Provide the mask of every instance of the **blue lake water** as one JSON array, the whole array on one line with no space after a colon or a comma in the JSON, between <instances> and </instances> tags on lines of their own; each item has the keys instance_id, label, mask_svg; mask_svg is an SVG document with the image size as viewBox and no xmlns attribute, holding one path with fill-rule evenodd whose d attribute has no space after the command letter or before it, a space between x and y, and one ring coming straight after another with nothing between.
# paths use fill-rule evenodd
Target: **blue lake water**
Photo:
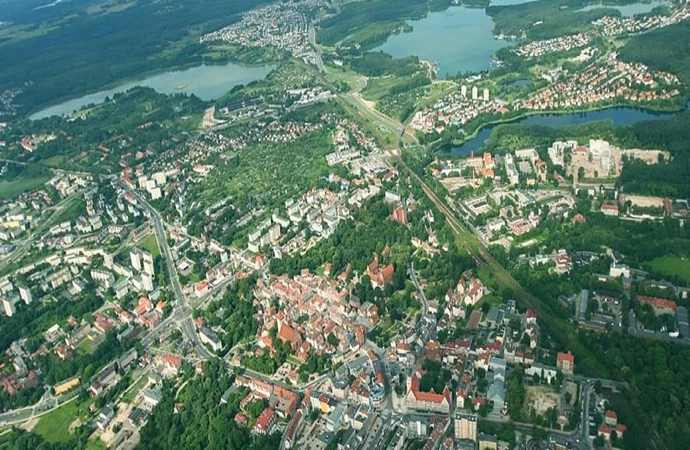
<instances>
[{"instance_id":1,"label":"blue lake water","mask_svg":"<svg viewBox=\"0 0 690 450\"><path fill-rule=\"evenodd\" d=\"M519 119L510 123L516 123L530 125L543 125L556 127L570 125L577 125L592 121L605 120L610 120L616 125L628 125L638 121L647 120L669 118L675 117L676 113L656 113L634 108L612 108L602 110L583 113L553 114L538 114ZM459 146L447 146L441 149L444 152L449 152L455 155L462 156L466 156L474 152L478 152L484 148L486 140L490 137L493 126L487 126L480 131L475 138ZM686 108L690 107L690 102Z\"/></svg>"},{"instance_id":2,"label":"blue lake water","mask_svg":"<svg viewBox=\"0 0 690 450\"><path fill-rule=\"evenodd\" d=\"M395 57L417 56L421 59L436 63L439 67L438 74L440 78L460 72L477 71L489 68L491 64L491 55L498 50L509 45L508 41L495 39L493 35L493 22L484 9L468 8L460 6L453 6L444 11L429 13L426 18L409 22L413 28L412 32L390 36L384 44L378 47L373 51L383 51Z\"/></svg>"},{"instance_id":3,"label":"blue lake water","mask_svg":"<svg viewBox=\"0 0 690 450\"><path fill-rule=\"evenodd\" d=\"M111 97L116 93L127 91L135 86L151 87L158 92L166 94L181 93L193 94L205 101L217 99L237 85L251 82L265 77L275 66L271 65L261 66L246 66L230 63L223 65L203 65L183 70L168 71L150 76L141 80L124 83L114 88L101 91L65 101L65 102L48 107L34 114L30 118L35 120L55 115L62 115L69 114L89 104L97 104L103 102L106 97Z\"/></svg>"},{"instance_id":4,"label":"blue lake water","mask_svg":"<svg viewBox=\"0 0 690 450\"><path fill-rule=\"evenodd\" d=\"M654 0L655 1L634 3L625 5L607 5L601 2L580 9L577 11L585 11L602 8L618 9L623 17L631 17L635 15L648 13L658 6L668 5L668 3Z\"/></svg>"}]
</instances>

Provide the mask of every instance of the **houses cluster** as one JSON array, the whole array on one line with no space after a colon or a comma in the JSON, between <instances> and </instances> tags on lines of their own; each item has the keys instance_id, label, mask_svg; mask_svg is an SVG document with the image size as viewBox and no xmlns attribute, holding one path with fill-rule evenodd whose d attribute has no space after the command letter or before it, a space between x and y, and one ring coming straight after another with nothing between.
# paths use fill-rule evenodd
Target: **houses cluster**
<instances>
[{"instance_id":1,"label":"houses cluster","mask_svg":"<svg viewBox=\"0 0 690 450\"><path fill-rule=\"evenodd\" d=\"M433 104L415 113L410 124L413 129L426 133L436 132L440 133L444 131L447 126L454 125L460 127L481 114L504 114L509 111L504 102L497 100L491 100L489 89L485 87L481 92L476 85L471 87L468 92L468 87L463 85L460 90L444 96Z\"/></svg>"},{"instance_id":2,"label":"houses cluster","mask_svg":"<svg viewBox=\"0 0 690 450\"><path fill-rule=\"evenodd\" d=\"M304 363L311 353L319 355L324 353L333 355L337 359L359 349L365 342L366 334L379 320L378 311L375 305L366 303L359 305L355 302L345 300L349 293L345 280L351 270L349 267L334 279L324 276L313 275L307 269L293 278L282 276L271 279L260 279L257 283L254 299L258 319L261 324L257 333L257 347L270 352L275 344L270 331L275 328L275 337L280 341L290 344L298 359ZM331 334L337 340L337 344L330 338ZM280 311L275 310L276 305L280 306Z\"/></svg>"},{"instance_id":3,"label":"houses cluster","mask_svg":"<svg viewBox=\"0 0 690 450\"><path fill-rule=\"evenodd\" d=\"M526 190L522 189L507 190L503 189L494 189L488 193L471 197L460 201L456 204L476 223L477 234L485 241L499 243L506 245L510 244L506 238L508 234L518 237L538 227L541 222L543 216L560 218L568 216L575 203L575 199L571 194L557 190L545 189Z\"/></svg>"},{"instance_id":4,"label":"houses cluster","mask_svg":"<svg viewBox=\"0 0 690 450\"><path fill-rule=\"evenodd\" d=\"M666 158L670 156L668 152L659 150L621 149L604 140L591 139L587 145L581 145L576 141L556 141L548 148L548 155L554 165L560 166L565 170L565 174L579 177L578 172L582 172L584 178L591 179L602 178L606 179L617 178L621 172L624 158L636 159L649 164L657 164L660 158ZM582 185L582 179L577 184Z\"/></svg>"},{"instance_id":5,"label":"houses cluster","mask_svg":"<svg viewBox=\"0 0 690 450\"><path fill-rule=\"evenodd\" d=\"M384 370L381 359L371 350L346 362L335 371L335 375L328 384L328 392L336 399L340 401L346 401L357 407L372 408L377 408L381 407L386 398L384 378Z\"/></svg>"},{"instance_id":6,"label":"houses cluster","mask_svg":"<svg viewBox=\"0 0 690 450\"><path fill-rule=\"evenodd\" d=\"M655 71L640 63L630 63L617 60L616 54L612 53L602 61L597 61L582 71L567 75L561 80L528 96L525 100L515 101L516 108L523 108L529 110L550 110L574 108L580 108L620 99L632 102L646 102L658 100L669 100L680 95L681 82L675 75L660 71Z\"/></svg>"},{"instance_id":7,"label":"houses cluster","mask_svg":"<svg viewBox=\"0 0 690 450\"><path fill-rule=\"evenodd\" d=\"M252 433L262 435L271 435L275 429L278 418L287 419L296 413L300 405L300 397L295 393L283 387L260 380L244 376L237 376L234 383L238 386L248 388L249 392L240 402L240 412L236 415L234 419L237 424L241 426L246 426L250 424L245 409L247 405L256 400L265 400L267 405L258 416L252 426ZM221 404L225 401L227 392L221 399Z\"/></svg>"},{"instance_id":8,"label":"houses cluster","mask_svg":"<svg viewBox=\"0 0 690 450\"><path fill-rule=\"evenodd\" d=\"M690 17L690 6L686 3L681 2L668 4L670 14L666 15L654 14L640 15L629 17L605 16L592 22L600 31L603 36L618 36L628 34L635 34L645 32L655 28L665 27L679 22Z\"/></svg>"},{"instance_id":9,"label":"houses cluster","mask_svg":"<svg viewBox=\"0 0 690 450\"><path fill-rule=\"evenodd\" d=\"M375 139L365 133L354 123L346 119L338 119L336 129L333 135L333 139L336 150L332 153L326 155L326 160L329 166L345 163L360 158L363 153L379 153L380 149L377 144Z\"/></svg>"},{"instance_id":10,"label":"houses cluster","mask_svg":"<svg viewBox=\"0 0 690 450\"><path fill-rule=\"evenodd\" d=\"M311 11L326 4L325 0L308 0L306 1L278 3L260 8L253 9L245 13L240 21L214 32L206 34L199 39L201 43L217 41L225 41L245 47L272 47L287 51L296 57L302 57L313 52L309 43L309 15Z\"/></svg>"},{"instance_id":11,"label":"houses cluster","mask_svg":"<svg viewBox=\"0 0 690 450\"><path fill-rule=\"evenodd\" d=\"M2 246L0 250L0 255L11 252L19 240L26 238L29 233L40 224L42 218L46 217L50 210L57 202L91 185L91 176L69 175L58 174L49 180L45 185L33 190L24 192L14 199L0 202L0 242ZM0 171L0 176L5 169L6 165Z\"/></svg>"},{"instance_id":12,"label":"houses cluster","mask_svg":"<svg viewBox=\"0 0 690 450\"><path fill-rule=\"evenodd\" d=\"M38 372L28 367L26 362L30 357L19 342L15 341L11 345L6 354L9 358L10 365L6 366L4 362L0 362L0 384L4 392L9 396L17 395L21 391L25 389L34 387L38 381Z\"/></svg>"},{"instance_id":13,"label":"houses cluster","mask_svg":"<svg viewBox=\"0 0 690 450\"><path fill-rule=\"evenodd\" d=\"M598 32L594 30L571 35L562 36L550 39L534 41L515 48L513 51L520 56L530 59L538 58L547 55L557 53L565 53L575 49L587 46L597 38Z\"/></svg>"}]
</instances>

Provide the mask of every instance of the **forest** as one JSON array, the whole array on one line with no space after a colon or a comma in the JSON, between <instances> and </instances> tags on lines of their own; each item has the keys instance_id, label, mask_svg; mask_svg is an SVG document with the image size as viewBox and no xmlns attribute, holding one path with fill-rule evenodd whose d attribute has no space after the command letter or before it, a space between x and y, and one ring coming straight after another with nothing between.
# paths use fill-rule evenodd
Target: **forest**
<instances>
[{"instance_id":1,"label":"forest","mask_svg":"<svg viewBox=\"0 0 690 450\"><path fill-rule=\"evenodd\" d=\"M431 0L431 6L429 0L376 0L365 2L351 2L342 7L340 15L334 15L320 22L317 34L317 40L321 43L327 45L333 45L362 29L367 26L378 23L423 18L431 9L438 10L447 8L451 3L447 0Z\"/></svg>"},{"instance_id":2,"label":"forest","mask_svg":"<svg viewBox=\"0 0 690 450\"><path fill-rule=\"evenodd\" d=\"M219 399L232 386L233 378L218 359L214 359L204 362L204 375L191 380L178 399L182 404L179 414L174 412L175 397L173 388L169 386L165 392L162 401L153 412L148 422L141 430L141 439L136 449L145 450L278 450L281 440L280 433L269 436L250 435L249 430L238 426L233 419L239 411L239 404L247 391L240 390L233 392L229 397L227 404L222 404Z\"/></svg>"},{"instance_id":3,"label":"forest","mask_svg":"<svg viewBox=\"0 0 690 450\"><path fill-rule=\"evenodd\" d=\"M504 6L490 6L486 8L487 14L491 16L495 23L494 33L519 36L525 30L529 39L548 39L569 34L575 34L587 29L591 28L591 22L605 15L614 16L620 16L620 11L609 8L599 8L588 11L576 11L593 2L586 0L541 0L537 2L529 2L516 5Z\"/></svg>"},{"instance_id":4,"label":"forest","mask_svg":"<svg viewBox=\"0 0 690 450\"><path fill-rule=\"evenodd\" d=\"M630 383L630 391L624 393L620 396L630 410L622 409L618 420L629 425L623 440L626 448L634 449L641 448L651 437L650 424L657 431L660 439L668 450L685 450L690 439L690 347L669 343L662 343L619 334L599 334L580 331L580 338L589 348L610 362L611 367L617 367L616 378ZM638 419L637 415L648 418L652 424L645 423L644 418L640 426L635 426Z\"/></svg>"},{"instance_id":5,"label":"forest","mask_svg":"<svg viewBox=\"0 0 690 450\"><path fill-rule=\"evenodd\" d=\"M690 46L688 46L688 36L690 32L690 22L684 21L677 24L657 29L650 32L638 35L630 39L620 50L620 58L624 60L643 63L652 68L677 74L685 83L690 83Z\"/></svg>"}]
</instances>

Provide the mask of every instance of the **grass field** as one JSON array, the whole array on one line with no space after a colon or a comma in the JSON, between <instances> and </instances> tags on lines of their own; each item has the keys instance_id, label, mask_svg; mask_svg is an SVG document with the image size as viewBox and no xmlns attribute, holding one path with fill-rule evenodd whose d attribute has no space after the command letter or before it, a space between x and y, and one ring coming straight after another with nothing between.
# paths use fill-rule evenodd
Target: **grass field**
<instances>
[{"instance_id":1,"label":"grass field","mask_svg":"<svg viewBox=\"0 0 690 450\"><path fill-rule=\"evenodd\" d=\"M662 274L669 276L677 276L690 283L690 258L675 256L664 256L652 260L649 264L653 270Z\"/></svg>"},{"instance_id":2,"label":"grass field","mask_svg":"<svg viewBox=\"0 0 690 450\"><path fill-rule=\"evenodd\" d=\"M21 178L11 181L0 181L0 198L5 199L13 199L22 193L36 188L44 184L49 179L48 175L44 177L32 178Z\"/></svg>"},{"instance_id":3,"label":"grass field","mask_svg":"<svg viewBox=\"0 0 690 450\"><path fill-rule=\"evenodd\" d=\"M31 432L41 435L46 440L50 442L65 442L70 440L72 436L69 431L70 426L77 416L78 410L76 401L72 401L42 417Z\"/></svg>"},{"instance_id":4,"label":"grass field","mask_svg":"<svg viewBox=\"0 0 690 450\"><path fill-rule=\"evenodd\" d=\"M154 258L160 255L160 252L156 236L152 233L147 236L141 240L137 243L137 247L148 251Z\"/></svg>"},{"instance_id":5,"label":"grass field","mask_svg":"<svg viewBox=\"0 0 690 450\"><path fill-rule=\"evenodd\" d=\"M108 448L105 444L100 438L96 437L89 440L86 447L85 446L85 450L107 450Z\"/></svg>"}]
</instances>

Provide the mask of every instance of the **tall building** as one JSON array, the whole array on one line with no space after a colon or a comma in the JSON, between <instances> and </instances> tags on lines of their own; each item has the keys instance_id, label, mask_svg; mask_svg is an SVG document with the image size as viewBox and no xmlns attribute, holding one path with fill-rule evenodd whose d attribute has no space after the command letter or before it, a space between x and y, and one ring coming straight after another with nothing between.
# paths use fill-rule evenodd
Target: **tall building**
<instances>
[{"instance_id":1,"label":"tall building","mask_svg":"<svg viewBox=\"0 0 690 450\"><path fill-rule=\"evenodd\" d=\"M105 253L104 256L104 266L107 268L112 270L114 263L114 259L113 255L109 253Z\"/></svg>"},{"instance_id":2,"label":"tall building","mask_svg":"<svg viewBox=\"0 0 690 450\"><path fill-rule=\"evenodd\" d=\"M467 96L467 87L466 85L462 85L461 88L461 93L462 97L466 98Z\"/></svg>"},{"instance_id":3,"label":"tall building","mask_svg":"<svg viewBox=\"0 0 690 450\"><path fill-rule=\"evenodd\" d=\"M140 252L141 258L142 256L143 271L148 274L152 276L153 276L155 272L152 254L145 250Z\"/></svg>"},{"instance_id":4,"label":"tall building","mask_svg":"<svg viewBox=\"0 0 690 450\"><path fill-rule=\"evenodd\" d=\"M32 295L28 287L27 287L23 285L18 285L18 289L19 291L20 297L27 305L31 303L33 300Z\"/></svg>"},{"instance_id":5,"label":"tall building","mask_svg":"<svg viewBox=\"0 0 690 450\"><path fill-rule=\"evenodd\" d=\"M483 91L483 97L484 101L489 101L489 89L487 88L486 87Z\"/></svg>"},{"instance_id":6,"label":"tall building","mask_svg":"<svg viewBox=\"0 0 690 450\"><path fill-rule=\"evenodd\" d=\"M16 311L15 305L17 302L19 298L15 296L14 297L8 298L6 297L2 300L4 312L7 317L11 317Z\"/></svg>"},{"instance_id":7,"label":"tall building","mask_svg":"<svg viewBox=\"0 0 690 450\"><path fill-rule=\"evenodd\" d=\"M152 275L151 275L147 273L142 273L141 278L141 285L142 289L148 292L150 292L154 290L153 283Z\"/></svg>"},{"instance_id":8,"label":"tall building","mask_svg":"<svg viewBox=\"0 0 690 450\"><path fill-rule=\"evenodd\" d=\"M140 272L142 267L141 262L141 254L139 250L138 249L134 249L130 251L130 256L131 264L134 269Z\"/></svg>"},{"instance_id":9,"label":"tall building","mask_svg":"<svg viewBox=\"0 0 690 450\"><path fill-rule=\"evenodd\" d=\"M477 100L478 98L478 88L475 86L473 86L472 89L471 94L472 92L472 100Z\"/></svg>"},{"instance_id":10,"label":"tall building","mask_svg":"<svg viewBox=\"0 0 690 450\"><path fill-rule=\"evenodd\" d=\"M455 414L454 421L454 435L457 440L471 440L475 442L477 441L477 415L475 414L459 412Z\"/></svg>"}]
</instances>

